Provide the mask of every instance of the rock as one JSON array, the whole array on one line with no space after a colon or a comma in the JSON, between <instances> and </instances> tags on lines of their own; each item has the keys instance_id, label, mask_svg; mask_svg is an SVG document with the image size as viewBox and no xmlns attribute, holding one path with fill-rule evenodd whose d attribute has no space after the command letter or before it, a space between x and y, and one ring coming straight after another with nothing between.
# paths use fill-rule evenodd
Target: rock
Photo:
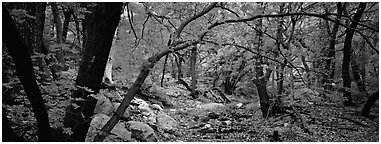
<instances>
[{"instance_id":1,"label":"rock","mask_svg":"<svg viewBox=\"0 0 381 144\"><path fill-rule=\"evenodd\" d=\"M157 136L152 128L148 125L147 124L136 121L130 121L126 123L126 128L130 131L132 132L132 137L138 140L145 142L156 142L158 141Z\"/></svg>"},{"instance_id":2,"label":"rock","mask_svg":"<svg viewBox=\"0 0 381 144\"><path fill-rule=\"evenodd\" d=\"M159 127L166 131L175 131L177 129L178 125L177 121L175 120L174 119L163 112L159 112L159 114L157 116L157 123L158 127Z\"/></svg>"},{"instance_id":3,"label":"rock","mask_svg":"<svg viewBox=\"0 0 381 144\"><path fill-rule=\"evenodd\" d=\"M245 104L245 108L246 110L255 111L259 109L260 109L260 102L252 102L250 103L246 105Z\"/></svg>"},{"instance_id":4,"label":"rock","mask_svg":"<svg viewBox=\"0 0 381 144\"><path fill-rule=\"evenodd\" d=\"M113 129L111 130L111 134L110 134L105 138L104 142L118 142L116 141L126 142L131 141L131 132L128 131L124 123L117 123ZM101 129L107 122L110 118L110 117L104 114L96 114L92 120L85 139L86 142L91 142L95 139L94 138Z\"/></svg>"},{"instance_id":5,"label":"rock","mask_svg":"<svg viewBox=\"0 0 381 144\"><path fill-rule=\"evenodd\" d=\"M157 119L157 115L153 112L149 112L151 113L146 113L144 117L148 124L151 125L156 125L157 120L155 119Z\"/></svg>"},{"instance_id":6,"label":"rock","mask_svg":"<svg viewBox=\"0 0 381 144\"><path fill-rule=\"evenodd\" d=\"M152 108L159 111L162 111L163 109L160 105L156 104L151 105Z\"/></svg>"},{"instance_id":7,"label":"rock","mask_svg":"<svg viewBox=\"0 0 381 144\"><path fill-rule=\"evenodd\" d=\"M142 112L142 114L149 113L153 112L153 110L151 109L149 104L147 103L143 103L138 106L138 107Z\"/></svg>"},{"instance_id":8,"label":"rock","mask_svg":"<svg viewBox=\"0 0 381 144\"><path fill-rule=\"evenodd\" d=\"M239 103L235 105L239 108L240 108L244 105L241 103Z\"/></svg>"},{"instance_id":9,"label":"rock","mask_svg":"<svg viewBox=\"0 0 381 144\"><path fill-rule=\"evenodd\" d=\"M212 110L210 111L222 108L226 107L222 104L218 103L209 103L207 104L206 104L199 106L200 109L205 110Z\"/></svg>"},{"instance_id":10,"label":"rock","mask_svg":"<svg viewBox=\"0 0 381 144\"><path fill-rule=\"evenodd\" d=\"M114 106L113 105L109 99L102 95L102 96L97 97L98 100L96 105L95 108L94 113L97 114L104 114L110 116L112 115L114 110Z\"/></svg>"},{"instance_id":11,"label":"rock","mask_svg":"<svg viewBox=\"0 0 381 144\"><path fill-rule=\"evenodd\" d=\"M132 112L131 111L131 106L128 106L123 115L123 117L128 118L129 118ZM114 107L114 108L115 113L117 109L121 103L115 102L113 103L112 103Z\"/></svg>"},{"instance_id":12,"label":"rock","mask_svg":"<svg viewBox=\"0 0 381 144\"><path fill-rule=\"evenodd\" d=\"M147 102L142 99L134 97L132 101L131 99L131 103L133 103L139 105L145 103L147 104Z\"/></svg>"}]
</instances>

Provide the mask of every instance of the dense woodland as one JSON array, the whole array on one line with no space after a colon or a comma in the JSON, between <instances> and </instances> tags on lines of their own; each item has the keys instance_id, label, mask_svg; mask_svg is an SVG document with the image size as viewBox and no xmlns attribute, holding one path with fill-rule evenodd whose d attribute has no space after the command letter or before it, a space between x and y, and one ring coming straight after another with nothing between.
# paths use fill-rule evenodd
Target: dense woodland
<instances>
[{"instance_id":1,"label":"dense woodland","mask_svg":"<svg viewBox=\"0 0 381 144\"><path fill-rule=\"evenodd\" d=\"M257 2L244 3L240 2L172 2L140 3L136 2L114 3L32 2L21 2L17 3L3 2L2 10L2 141L171 141L175 142L188 141L210 142L227 141L365 141L379 142L379 66L378 62L379 52L379 4L368 2L353 3L335 2L279 2L275 3Z\"/></svg>"}]
</instances>

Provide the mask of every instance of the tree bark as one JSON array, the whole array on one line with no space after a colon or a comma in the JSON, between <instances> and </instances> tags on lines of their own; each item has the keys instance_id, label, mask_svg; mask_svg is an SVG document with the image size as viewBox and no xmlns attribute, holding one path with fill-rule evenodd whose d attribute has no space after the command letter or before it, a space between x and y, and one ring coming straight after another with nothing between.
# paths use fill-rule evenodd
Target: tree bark
<instances>
[{"instance_id":1,"label":"tree bark","mask_svg":"<svg viewBox=\"0 0 381 144\"><path fill-rule=\"evenodd\" d=\"M197 85L196 87L197 83L196 70L197 52L197 49L195 45L191 50L191 64L190 69L192 81L191 83L192 93L191 91L191 96L196 99L197 97L197 91L196 93Z\"/></svg>"},{"instance_id":2,"label":"tree bark","mask_svg":"<svg viewBox=\"0 0 381 144\"><path fill-rule=\"evenodd\" d=\"M379 91L378 91L374 93L372 93L374 94L370 96L364 105L364 107L363 107L361 115L367 117L368 117L371 109L373 105L379 98Z\"/></svg>"},{"instance_id":3,"label":"tree bark","mask_svg":"<svg viewBox=\"0 0 381 144\"><path fill-rule=\"evenodd\" d=\"M168 60L168 56L170 55L166 55L164 62L162 76L160 85L162 86L160 87L163 87L165 74L167 62Z\"/></svg>"},{"instance_id":4,"label":"tree bark","mask_svg":"<svg viewBox=\"0 0 381 144\"><path fill-rule=\"evenodd\" d=\"M57 3L53 2L51 4L52 9L53 19L55 25L56 31L56 37L57 43L61 44L63 41L63 37L62 24L60 16L58 11L58 7Z\"/></svg>"},{"instance_id":5,"label":"tree bark","mask_svg":"<svg viewBox=\"0 0 381 144\"><path fill-rule=\"evenodd\" d=\"M73 9L71 8L67 8L64 12L64 20L62 32L62 37L63 41L66 41L67 37L67 33L69 28L70 20L71 22L71 17L74 13Z\"/></svg>"},{"instance_id":6,"label":"tree bark","mask_svg":"<svg viewBox=\"0 0 381 144\"><path fill-rule=\"evenodd\" d=\"M38 141L51 141L51 137L49 121L47 111L45 107L45 103L43 99L38 85L37 85L30 54L28 52L29 47L20 36L12 19L7 10L4 6L2 11L3 15L3 40L7 47L10 54L14 60L16 67L16 71L19 78L22 84L27 95L28 100L31 102L33 112L36 116L38 128Z\"/></svg>"},{"instance_id":7,"label":"tree bark","mask_svg":"<svg viewBox=\"0 0 381 144\"><path fill-rule=\"evenodd\" d=\"M24 2L20 2L18 3L4 3L3 5L10 10L15 9L21 9L26 10L27 14L36 17L36 19L34 19L27 17L22 20L26 20L22 23L15 23L20 36L21 36L26 44L26 45L30 46L28 50L29 54L33 56L33 51L35 51L39 53L44 53L45 49L43 44L42 43L43 32L45 19L45 15L46 3L42 3L30 2L26 3ZM42 74L40 79L36 79L41 83L42 83L50 77L50 76L46 74L50 72L47 68L45 63L46 63L44 59L40 57L37 57L35 62L33 59L32 63L38 66L39 68L44 74Z\"/></svg>"},{"instance_id":8,"label":"tree bark","mask_svg":"<svg viewBox=\"0 0 381 144\"><path fill-rule=\"evenodd\" d=\"M354 81L355 81L360 92L366 95L367 96L368 96L368 92L365 85L365 82L360 73L359 63L358 65L357 60L358 60L355 53L354 52L351 59L351 63L350 63L352 70Z\"/></svg>"},{"instance_id":9,"label":"tree bark","mask_svg":"<svg viewBox=\"0 0 381 144\"><path fill-rule=\"evenodd\" d=\"M89 95L98 93L101 84L113 39L114 34L119 22L123 3L95 3L98 5L93 8L91 15L87 16L86 33L85 51L82 56L82 60L80 65L76 83L77 86L86 87L92 90L92 93L83 89L78 89L73 92L73 98L82 98L86 101L71 101L80 107L76 109L71 105L68 106L64 123L66 127L72 128L73 132L71 138L76 141L84 141L88 130L97 100Z\"/></svg>"},{"instance_id":10,"label":"tree bark","mask_svg":"<svg viewBox=\"0 0 381 144\"><path fill-rule=\"evenodd\" d=\"M323 76L323 87L327 90L332 90L332 85L335 72L335 62L333 61L335 58L335 54L336 36L339 29L339 25L337 23L341 22L340 21L340 17L339 17L335 19L335 22L333 28L331 33L330 31L330 39L329 46L327 50L327 56L326 54L327 59L324 60L325 64L325 73ZM342 14L344 7L339 1L337 4L337 12L338 14Z\"/></svg>"},{"instance_id":11,"label":"tree bark","mask_svg":"<svg viewBox=\"0 0 381 144\"><path fill-rule=\"evenodd\" d=\"M343 57L342 70L343 88L344 86L343 92L344 102L344 106L353 106L353 103L351 95L351 90L350 92L351 87L350 70L349 72L351 58L352 40L355 31L353 29L354 29L358 26L357 25L361 18L365 8L366 8L366 3L363 3L363 2L359 4L358 9L353 18L352 17L353 21L349 26L351 29L347 28L345 32L347 34L346 35L344 43Z\"/></svg>"},{"instance_id":12,"label":"tree bark","mask_svg":"<svg viewBox=\"0 0 381 144\"><path fill-rule=\"evenodd\" d=\"M182 70L182 64L183 60L180 54L177 54L178 58L176 62L177 62L177 68L178 72L177 79L181 79L183 77Z\"/></svg>"}]
</instances>

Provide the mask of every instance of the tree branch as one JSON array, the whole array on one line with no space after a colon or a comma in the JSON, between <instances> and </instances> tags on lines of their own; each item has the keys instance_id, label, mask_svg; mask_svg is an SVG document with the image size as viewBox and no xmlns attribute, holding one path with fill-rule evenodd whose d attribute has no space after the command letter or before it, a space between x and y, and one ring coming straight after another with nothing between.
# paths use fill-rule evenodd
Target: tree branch
<instances>
[{"instance_id":1,"label":"tree branch","mask_svg":"<svg viewBox=\"0 0 381 144\"><path fill-rule=\"evenodd\" d=\"M176 38L180 36L180 34L185 27L186 26L191 22L194 20L195 20L203 15L207 13L215 7L216 7L217 3L218 2L214 2L212 3L202 11L201 12L197 14L192 17L189 18L182 22L176 31L174 35L174 38ZM174 46L179 43L174 42L173 45Z\"/></svg>"},{"instance_id":2,"label":"tree branch","mask_svg":"<svg viewBox=\"0 0 381 144\"><path fill-rule=\"evenodd\" d=\"M351 27L336 21L336 20L330 18L329 19L327 14L308 13L284 13L286 14L281 14L271 15L273 14L257 15L252 17L239 19L232 19L226 20L219 22L217 22L211 25L207 28L209 30L217 26L224 24L231 23L235 23L251 21L260 18L266 18L264 17L271 18L281 17L290 16L294 16L301 15L315 17L324 19L332 22L344 27L348 29L353 30L361 35L366 41L371 48L377 53L378 53L378 49L374 47L366 36L361 32L358 29L352 28Z\"/></svg>"}]
</instances>

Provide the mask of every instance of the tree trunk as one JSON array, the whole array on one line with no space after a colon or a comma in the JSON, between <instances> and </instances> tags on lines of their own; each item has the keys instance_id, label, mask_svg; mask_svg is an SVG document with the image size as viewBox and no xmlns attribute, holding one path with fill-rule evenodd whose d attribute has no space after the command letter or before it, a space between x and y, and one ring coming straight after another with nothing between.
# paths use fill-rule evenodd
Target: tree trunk
<instances>
[{"instance_id":1,"label":"tree trunk","mask_svg":"<svg viewBox=\"0 0 381 144\"><path fill-rule=\"evenodd\" d=\"M277 93L279 97L283 92L284 87L283 89L284 74L283 74L286 63L278 65L277 74Z\"/></svg>"},{"instance_id":2,"label":"tree trunk","mask_svg":"<svg viewBox=\"0 0 381 144\"><path fill-rule=\"evenodd\" d=\"M351 94L351 87L350 70L349 72L351 58L352 40L354 34L354 30L357 26L358 21L359 22L366 7L366 3L360 3L358 7L358 9L353 18L353 22L351 23L349 27L353 29L351 29L347 28L345 32L346 34L345 40L344 43L343 57L342 70L343 88L344 86L343 92L344 102L344 106L352 106L353 104Z\"/></svg>"},{"instance_id":3,"label":"tree trunk","mask_svg":"<svg viewBox=\"0 0 381 144\"><path fill-rule=\"evenodd\" d=\"M374 94L370 96L364 105L363 109L362 110L362 116L368 117L371 109L373 105L379 98L379 91L378 91L374 93L372 93Z\"/></svg>"},{"instance_id":4,"label":"tree trunk","mask_svg":"<svg viewBox=\"0 0 381 144\"><path fill-rule=\"evenodd\" d=\"M28 50L29 54L31 55L33 54L33 50L39 53L44 53L44 48L42 42L43 32L45 19L45 15L46 3L41 3L31 2L25 3L20 2L18 3L4 3L3 5L10 10L17 9L21 9L26 10L27 14L36 17L36 19L29 18L25 18L23 23L15 23L20 35L23 39L26 44L26 45L30 46ZM44 59L40 57L37 57L35 62L32 58L32 63L38 66L39 68L44 74L40 75L42 77L39 79L37 79L41 84L51 76L47 75L50 72L47 68L45 63L46 63Z\"/></svg>"},{"instance_id":5,"label":"tree trunk","mask_svg":"<svg viewBox=\"0 0 381 144\"><path fill-rule=\"evenodd\" d=\"M63 41L63 37L62 24L61 19L59 14L58 9L57 3L53 2L52 1L51 5L53 17L54 25L55 23L56 33L56 37L57 43L61 44Z\"/></svg>"},{"instance_id":6,"label":"tree trunk","mask_svg":"<svg viewBox=\"0 0 381 144\"><path fill-rule=\"evenodd\" d=\"M77 38L76 39L78 40L77 44L80 45L81 43L81 36L82 36L84 40L83 34L82 32L83 32L80 28L79 21L75 13L74 14L74 11L72 15L75 23L76 31L76 36ZM83 44L82 45L83 47Z\"/></svg>"},{"instance_id":7,"label":"tree trunk","mask_svg":"<svg viewBox=\"0 0 381 144\"><path fill-rule=\"evenodd\" d=\"M178 75L176 76L178 76L177 79L181 79L183 77L182 72L182 58L180 54L177 54L178 57L177 62Z\"/></svg>"},{"instance_id":8,"label":"tree trunk","mask_svg":"<svg viewBox=\"0 0 381 144\"><path fill-rule=\"evenodd\" d=\"M164 62L162 76L160 85L162 86L160 87L163 87L165 74L166 70L166 67L169 55L166 55Z\"/></svg>"},{"instance_id":9,"label":"tree trunk","mask_svg":"<svg viewBox=\"0 0 381 144\"><path fill-rule=\"evenodd\" d=\"M340 17L339 17L335 19L335 22L332 30L330 33L330 39L329 46L327 50L327 56L326 54L327 59L324 60L325 64L325 73L323 76L323 87L327 90L333 90L332 87L333 80L335 72L335 62L333 61L335 58L335 54L336 36L339 29L339 25L337 23L341 22L340 21ZM344 9L343 5L339 2L337 4L337 13L341 15ZM327 26L330 26L328 24L328 22L327 21ZM328 31L330 31L329 29Z\"/></svg>"},{"instance_id":10,"label":"tree trunk","mask_svg":"<svg viewBox=\"0 0 381 144\"><path fill-rule=\"evenodd\" d=\"M191 74L192 82L191 86L192 90L191 94L193 98L197 98L197 91L196 93L197 85L196 87L197 83L196 67L197 55L197 49L195 45L191 50L191 63L190 70Z\"/></svg>"},{"instance_id":11,"label":"tree trunk","mask_svg":"<svg viewBox=\"0 0 381 144\"><path fill-rule=\"evenodd\" d=\"M69 8L67 8L64 12L64 20L62 32L62 40L65 41L66 41L67 37L67 33L69 28L69 24L71 20L71 17L74 13L73 9Z\"/></svg>"},{"instance_id":12,"label":"tree trunk","mask_svg":"<svg viewBox=\"0 0 381 144\"><path fill-rule=\"evenodd\" d=\"M355 53L354 52L351 59L351 63L350 63L352 70L354 81L355 81L360 92L366 95L367 97L368 95L368 91L366 89L365 82L363 78L361 77L359 65L357 62L358 59L357 58Z\"/></svg>"},{"instance_id":13,"label":"tree trunk","mask_svg":"<svg viewBox=\"0 0 381 144\"><path fill-rule=\"evenodd\" d=\"M4 6L2 11L3 15L3 40L6 45L8 50L10 54L14 60L16 67L16 71L19 78L22 84L27 95L28 100L31 102L33 112L36 117L37 121L38 131L38 141L51 141L51 137L49 121L47 111L45 107L45 103L42 97L41 93L37 84L31 60L31 57L28 51L29 46L25 44L24 40L20 36L12 19L7 10Z\"/></svg>"},{"instance_id":14,"label":"tree trunk","mask_svg":"<svg viewBox=\"0 0 381 144\"><path fill-rule=\"evenodd\" d=\"M87 95L98 93L101 84L109 54L113 39L114 34L119 22L123 3L95 3L98 5L93 8L92 14L86 17L88 23L86 29L85 51L82 56L82 60L80 65L76 83L77 86L86 87L92 90L92 93L83 89L78 89L73 92L73 98L82 98L86 101L71 101L80 107L76 109L71 105L68 106L64 123L66 127L72 128L73 132L71 138L76 141L84 141L88 130L97 100Z\"/></svg>"},{"instance_id":15,"label":"tree trunk","mask_svg":"<svg viewBox=\"0 0 381 144\"><path fill-rule=\"evenodd\" d=\"M103 82L111 84L115 84L114 83L112 76L112 71L113 61L114 53L116 49L115 48L111 48L110 52L106 66L103 79Z\"/></svg>"}]
</instances>

